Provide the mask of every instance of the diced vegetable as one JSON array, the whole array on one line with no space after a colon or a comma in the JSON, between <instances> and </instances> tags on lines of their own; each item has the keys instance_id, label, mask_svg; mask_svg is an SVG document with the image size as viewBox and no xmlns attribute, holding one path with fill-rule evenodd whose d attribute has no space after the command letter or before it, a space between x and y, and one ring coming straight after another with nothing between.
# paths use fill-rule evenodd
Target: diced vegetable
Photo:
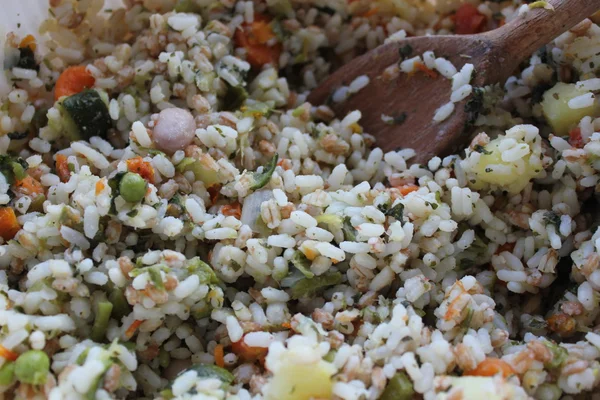
<instances>
[{"instance_id":1,"label":"diced vegetable","mask_svg":"<svg viewBox=\"0 0 600 400\"><path fill-rule=\"evenodd\" d=\"M215 362L218 367L224 367L224 348L222 344L218 344L215 348L214 350L214 354Z\"/></svg>"},{"instance_id":2,"label":"diced vegetable","mask_svg":"<svg viewBox=\"0 0 600 400\"><path fill-rule=\"evenodd\" d=\"M342 227L344 224L344 218L336 214L323 214L316 217L317 222L320 224L324 224L332 231L336 231L343 228Z\"/></svg>"},{"instance_id":3,"label":"diced vegetable","mask_svg":"<svg viewBox=\"0 0 600 400\"><path fill-rule=\"evenodd\" d=\"M199 378L216 378L222 381L225 385L229 385L235 380L234 376L230 372L223 368L219 367L215 365L205 364L195 364L190 367L183 372L192 370L196 372Z\"/></svg>"},{"instance_id":4,"label":"diced vegetable","mask_svg":"<svg viewBox=\"0 0 600 400\"><path fill-rule=\"evenodd\" d=\"M18 358L18 354L8 349L0 344L0 357L5 358L5 359L10 361L14 361Z\"/></svg>"},{"instance_id":5,"label":"diced vegetable","mask_svg":"<svg viewBox=\"0 0 600 400\"><path fill-rule=\"evenodd\" d=\"M328 287L336 285L340 283L342 279L342 273L329 271L319 276L315 276L311 279L305 278L297 282L291 289L293 299L297 299L315 294L317 292Z\"/></svg>"},{"instance_id":6,"label":"diced vegetable","mask_svg":"<svg viewBox=\"0 0 600 400\"><path fill-rule=\"evenodd\" d=\"M234 38L236 46L245 48L247 53L247 60L254 68L260 68L266 64L276 65L278 63L282 48L280 43L276 42L272 44L276 39L276 37L271 26L269 17L255 12L253 22L249 24L245 23L239 28L235 32Z\"/></svg>"},{"instance_id":7,"label":"diced vegetable","mask_svg":"<svg viewBox=\"0 0 600 400\"><path fill-rule=\"evenodd\" d=\"M478 11L477 7L470 3L463 3L458 9L454 15L455 27L455 34L473 34L485 31L487 20L486 16L482 14Z\"/></svg>"},{"instance_id":8,"label":"diced vegetable","mask_svg":"<svg viewBox=\"0 0 600 400\"><path fill-rule=\"evenodd\" d=\"M140 156L132 158L126 161L128 169L131 172L138 174L149 183L154 183L154 170L152 166L149 162L145 161Z\"/></svg>"},{"instance_id":9,"label":"diced vegetable","mask_svg":"<svg viewBox=\"0 0 600 400\"><path fill-rule=\"evenodd\" d=\"M22 383L37 385L45 384L50 366L50 360L48 356L45 352L38 350L29 350L19 356L15 362L15 370L14 372L17 379Z\"/></svg>"},{"instance_id":10,"label":"diced vegetable","mask_svg":"<svg viewBox=\"0 0 600 400\"><path fill-rule=\"evenodd\" d=\"M506 362L497 358L489 357L479 363L475 369L469 371L465 371L465 375L479 376L490 377L500 374L505 378L515 374L515 372L511 366Z\"/></svg>"},{"instance_id":11,"label":"diced vegetable","mask_svg":"<svg viewBox=\"0 0 600 400\"><path fill-rule=\"evenodd\" d=\"M186 157L177 165L176 170L181 173L189 171L193 172L196 180L202 181L205 185L205 187L210 187L218 183L219 183L218 170L207 167L207 163L203 163L202 160L197 160L191 157ZM201 155L205 157L205 154Z\"/></svg>"},{"instance_id":12,"label":"diced vegetable","mask_svg":"<svg viewBox=\"0 0 600 400\"><path fill-rule=\"evenodd\" d=\"M242 114L245 118L251 116L255 118L259 118L263 116L268 117L271 113L274 107L274 102L272 101L264 102L248 99L245 103L241 108Z\"/></svg>"},{"instance_id":13,"label":"diced vegetable","mask_svg":"<svg viewBox=\"0 0 600 400\"><path fill-rule=\"evenodd\" d=\"M200 14L202 10L202 7L197 4L194 0L178 0L174 8L174 11L180 13L195 13Z\"/></svg>"},{"instance_id":14,"label":"diced vegetable","mask_svg":"<svg viewBox=\"0 0 600 400\"><path fill-rule=\"evenodd\" d=\"M522 159L526 166L525 170L521 172L515 163L511 162L504 162L502 159L502 151L499 150L499 146L505 137L500 137L491 141L481 150L481 155L477 164L472 168L477 178L472 187L476 189L481 189L484 183L497 185L505 189L511 193L518 193L528 184L531 179L538 175L539 171L528 164L530 159L530 154L525 155Z\"/></svg>"},{"instance_id":15,"label":"diced vegetable","mask_svg":"<svg viewBox=\"0 0 600 400\"><path fill-rule=\"evenodd\" d=\"M134 320L132 324L129 326L125 332L125 337L128 339L130 339L135 333L139 327L144 321L142 320Z\"/></svg>"},{"instance_id":16,"label":"diced vegetable","mask_svg":"<svg viewBox=\"0 0 600 400\"><path fill-rule=\"evenodd\" d=\"M34 51L36 50L37 46L35 37L33 35L29 34L24 37L19 44L19 48L28 48Z\"/></svg>"},{"instance_id":17,"label":"diced vegetable","mask_svg":"<svg viewBox=\"0 0 600 400\"><path fill-rule=\"evenodd\" d=\"M223 99L223 106L226 111L235 111L241 108L245 101L248 99L249 95L245 88L242 86L234 86L228 85L227 91Z\"/></svg>"},{"instance_id":18,"label":"diced vegetable","mask_svg":"<svg viewBox=\"0 0 600 400\"><path fill-rule=\"evenodd\" d=\"M28 167L28 164L24 160L19 157L15 157L8 155L0 155L0 172L2 173L9 184L13 184L16 180L20 180L24 179L27 175L25 171Z\"/></svg>"},{"instance_id":19,"label":"diced vegetable","mask_svg":"<svg viewBox=\"0 0 600 400\"><path fill-rule=\"evenodd\" d=\"M94 86L95 82L95 79L87 69L86 66L73 66L66 68L59 77L55 85L54 91L55 99L57 100L64 96L71 96L79 93Z\"/></svg>"},{"instance_id":20,"label":"diced vegetable","mask_svg":"<svg viewBox=\"0 0 600 400\"><path fill-rule=\"evenodd\" d=\"M127 172L123 177L119 183L119 192L122 197L128 202L136 203L141 201L145 197L148 186L146 181L141 175L131 172Z\"/></svg>"},{"instance_id":21,"label":"diced vegetable","mask_svg":"<svg viewBox=\"0 0 600 400\"><path fill-rule=\"evenodd\" d=\"M398 372L391 378L382 394L379 398L379 400L408 400L412 399L414 392L413 385L406 373L402 372Z\"/></svg>"},{"instance_id":22,"label":"diced vegetable","mask_svg":"<svg viewBox=\"0 0 600 400\"><path fill-rule=\"evenodd\" d=\"M255 361L263 358L266 356L268 349L263 347L255 347L249 346L245 343L243 338L237 342L232 342L232 352L238 356L242 361L247 362Z\"/></svg>"},{"instance_id":23,"label":"diced vegetable","mask_svg":"<svg viewBox=\"0 0 600 400\"><path fill-rule=\"evenodd\" d=\"M314 277L314 273L310 271L311 262L309 261L303 253L297 250L294 254L291 260L292 264L307 278L310 279Z\"/></svg>"},{"instance_id":24,"label":"diced vegetable","mask_svg":"<svg viewBox=\"0 0 600 400\"><path fill-rule=\"evenodd\" d=\"M25 195L32 197L36 197L45 193L44 189L41 183L32 177L28 175L23 178L24 179L17 180L13 186L13 191L18 194Z\"/></svg>"},{"instance_id":25,"label":"diced vegetable","mask_svg":"<svg viewBox=\"0 0 600 400\"><path fill-rule=\"evenodd\" d=\"M27 46L25 47L20 47L19 50L20 53L18 62L16 66L20 68L34 70L39 71L39 66L35 59L34 51L31 47Z\"/></svg>"},{"instance_id":26,"label":"diced vegetable","mask_svg":"<svg viewBox=\"0 0 600 400\"><path fill-rule=\"evenodd\" d=\"M352 226L350 217L345 217L343 223L342 230L344 234L344 239L347 241L355 241L357 233L356 229Z\"/></svg>"},{"instance_id":27,"label":"diced vegetable","mask_svg":"<svg viewBox=\"0 0 600 400\"><path fill-rule=\"evenodd\" d=\"M270 180L272 175L277 165L278 156L277 152L271 159L267 165L263 168L263 172L259 173L257 172L252 173L253 182L250 187L250 189L255 190L259 189L265 186Z\"/></svg>"},{"instance_id":28,"label":"diced vegetable","mask_svg":"<svg viewBox=\"0 0 600 400\"><path fill-rule=\"evenodd\" d=\"M88 139L93 136L98 136L103 138L107 137L108 132L112 125L112 121L106 104L97 91L93 90L85 90L71 95L62 101L62 106L68 116L76 127L78 136L84 139Z\"/></svg>"},{"instance_id":29,"label":"diced vegetable","mask_svg":"<svg viewBox=\"0 0 600 400\"><path fill-rule=\"evenodd\" d=\"M206 284L220 284L221 282L214 271L209 264L205 263L199 257L195 257L187 262L187 268L189 272L198 275L201 283Z\"/></svg>"},{"instance_id":30,"label":"diced vegetable","mask_svg":"<svg viewBox=\"0 0 600 400\"><path fill-rule=\"evenodd\" d=\"M552 352L552 360L545 363L545 367L549 369L556 369L561 367L564 363L568 357L568 351L563 347L555 343L548 340L544 340L543 342L546 347Z\"/></svg>"},{"instance_id":31,"label":"diced vegetable","mask_svg":"<svg viewBox=\"0 0 600 400\"><path fill-rule=\"evenodd\" d=\"M297 363L295 359L288 359L281 362L277 369L273 372L273 376L269 382L265 399L270 400L298 400L321 399L328 399L332 397L332 391L334 382L331 378L336 369L329 363L322 360L308 364Z\"/></svg>"},{"instance_id":32,"label":"diced vegetable","mask_svg":"<svg viewBox=\"0 0 600 400\"><path fill-rule=\"evenodd\" d=\"M236 201L231 204L227 205L224 205L221 209L221 213L226 216L233 216L238 219L242 218L241 217L242 211L241 204L237 201Z\"/></svg>"},{"instance_id":33,"label":"diced vegetable","mask_svg":"<svg viewBox=\"0 0 600 400\"><path fill-rule=\"evenodd\" d=\"M13 209L9 207L2 207L0 210L0 235L4 240L6 242L14 238L15 236L21 228L17 220L15 213ZM8 355L7 351L2 351L3 347L0 347L0 357L10 358L6 356Z\"/></svg>"},{"instance_id":34,"label":"diced vegetable","mask_svg":"<svg viewBox=\"0 0 600 400\"><path fill-rule=\"evenodd\" d=\"M62 183L63 182L67 182L70 178L71 170L70 172L69 167L67 161L67 156L66 156L62 154L57 154L56 157L56 163L55 161L57 175L58 175Z\"/></svg>"},{"instance_id":35,"label":"diced vegetable","mask_svg":"<svg viewBox=\"0 0 600 400\"><path fill-rule=\"evenodd\" d=\"M108 301L100 301L98 304L97 309L95 314L95 318L90 337L96 342L100 342L104 340L113 308L113 304Z\"/></svg>"},{"instance_id":36,"label":"diced vegetable","mask_svg":"<svg viewBox=\"0 0 600 400\"><path fill-rule=\"evenodd\" d=\"M131 308L122 290L116 287L110 292L109 298L109 302L113 305L113 309L112 313L115 318L119 319L131 312Z\"/></svg>"},{"instance_id":37,"label":"diced vegetable","mask_svg":"<svg viewBox=\"0 0 600 400\"><path fill-rule=\"evenodd\" d=\"M0 386L8 386L12 384L15 380L14 376L15 364L14 362L5 362L0 369Z\"/></svg>"},{"instance_id":38,"label":"diced vegetable","mask_svg":"<svg viewBox=\"0 0 600 400\"><path fill-rule=\"evenodd\" d=\"M585 108L573 109L568 106L568 102L575 97L585 94L587 91L579 88L574 84L570 84L559 82L552 88L545 92L541 104L543 113L548 123L554 131L555 134L561 136L568 134L569 130L577 124L584 117L589 115L595 117L600 115L600 108L597 103Z\"/></svg>"},{"instance_id":39,"label":"diced vegetable","mask_svg":"<svg viewBox=\"0 0 600 400\"><path fill-rule=\"evenodd\" d=\"M398 187L397 188L403 196L405 196L412 192L416 191L420 188L416 185L412 184L407 184L409 185L405 185Z\"/></svg>"}]
</instances>

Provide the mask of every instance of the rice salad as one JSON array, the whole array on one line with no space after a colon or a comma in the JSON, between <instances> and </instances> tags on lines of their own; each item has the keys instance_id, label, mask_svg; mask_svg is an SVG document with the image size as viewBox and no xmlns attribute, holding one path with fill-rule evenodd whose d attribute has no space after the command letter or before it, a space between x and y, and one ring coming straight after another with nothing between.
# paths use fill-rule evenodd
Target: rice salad
<instances>
[{"instance_id":1,"label":"rice salad","mask_svg":"<svg viewBox=\"0 0 600 400\"><path fill-rule=\"evenodd\" d=\"M471 87L472 65L454 65L440 54L406 55L386 73L426 73L433 79L452 79L452 94L434 119L445 120L464 97L473 113L473 139L461 153L414 165L411 148L383 153L371 132L362 132L360 111L337 116L328 105L307 104L308 92L340 65L385 42L416 35L478 33L521 17L531 6L519 1L264 0L126 0L123 8L107 8L102 0L49 0L50 15L35 36L7 35L5 70L12 87L0 104L0 397L10 399L225 399L234 400L383 399L591 399L600 389L600 232L597 228L597 194L600 189L600 109L595 97L600 88L600 17L594 14L535 53L503 86ZM334 103L359 94L369 78L361 77L334 93ZM397 116L381 116L386 122L402 124Z\"/></svg>"}]
</instances>

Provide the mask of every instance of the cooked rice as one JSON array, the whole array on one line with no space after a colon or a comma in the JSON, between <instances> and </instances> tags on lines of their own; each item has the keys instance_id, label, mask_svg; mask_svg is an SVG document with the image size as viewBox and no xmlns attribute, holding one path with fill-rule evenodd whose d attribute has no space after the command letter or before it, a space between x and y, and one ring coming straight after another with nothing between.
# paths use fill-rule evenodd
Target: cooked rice
<instances>
[{"instance_id":1,"label":"cooked rice","mask_svg":"<svg viewBox=\"0 0 600 400\"><path fill-rule=\"evenodd\" d=\"M386 399L417 397L427 399L537 399L582 398L600 391L600 234L595 215L600 173L600 113L595 95L600 89L600 30L593 15L537 52L501 87L472 88L473 65L430 52L403 58L385 72L391 76L426 69L451 81L451 92L438 94L447 102L430 117L442 123L458 108L480 104L471 143L460 154L432 158L424 165L412 164L413 149L384 152L375 143L376 132L362 132L360 111L338 116L327 106L306 104L307 93L338 66L369 49L416 35L452 33L460 22L452 16L462 2L370 1L289 2L285 1L127 1L125 9L104 9L104 0L51 0L51 17L40 27L46 50L30 60L16 33L7 35L5 70L11 84L0 109L0 393L8 398L80 399L84 398L235 399ZM99 99L107 132L89 137L63 99L53 100L58 78L69 65L84 65L95 85L85 95ZM475 1L475 11L488 30L531 10L520 2ZM332 92L333 103L359 96L371 79L363 75ZM50 362L18 367L39 350ZM244 44L244 32L260 28L259 44ZM397 116L381 115L392 124Z\"/></svg>"}]
</instances>

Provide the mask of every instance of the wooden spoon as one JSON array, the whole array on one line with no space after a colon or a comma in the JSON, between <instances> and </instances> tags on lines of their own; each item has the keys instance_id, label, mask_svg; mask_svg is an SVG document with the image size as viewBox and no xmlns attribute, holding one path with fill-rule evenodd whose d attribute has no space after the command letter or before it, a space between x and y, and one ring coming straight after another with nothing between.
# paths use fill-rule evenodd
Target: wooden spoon
<instances>
[{"instance_id":1,"label":"wooden spoon","mask_svg":"<svg viewBox=\"0 0 600 400\"><path fill-rule=\"evenodd\" d=\"M313 104L328 103L339 116L357 109L362 112L361 123L365 131L377 137L377 144L386 151L402 148L413 148L418 153L413 162L425 162L435 155L444 156L459 151L469 137L471 124L479 112L476 102L469 103L471 96L456 104L455 110L449 118L440 123L434 122L433 117L437 109L450 101L451 80L440 76L433 78L422 72L402 73L392 79L382 76L385 69L401 61L401 54L411 50L408 59L431 49L436 56L449 59L459 70L466 63L474 64L475 72L471 84L474 88L497 83L501 84L535 51L595 12L600 9L600 0L548 0L555 10L534 8L498 29L480 34L412 37L401 41L385 44L355 59L337 70L309 94L308 100ZM330 98L337 88L350 84L356 78L366 74L370 79L370 84L341 103L334 103ZM394 124L387 123L382 120L382 115L398 118Z\"/></svg>"}]
</instances>

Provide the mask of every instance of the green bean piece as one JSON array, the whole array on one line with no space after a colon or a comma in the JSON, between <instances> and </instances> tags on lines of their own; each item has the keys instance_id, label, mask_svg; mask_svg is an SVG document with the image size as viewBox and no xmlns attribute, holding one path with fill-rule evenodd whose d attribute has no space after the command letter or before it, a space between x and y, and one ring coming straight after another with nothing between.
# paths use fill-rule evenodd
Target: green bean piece
<instances>
[{"instance_id":1,"label":"green bean piece","mask_svg":"<svg viewBox=\"0 0 600 400\"><path fill-rule=\"evenodd\" d=\"M14 372L17 379L22 383L37 385L43 385L46 381L50 366L50 360L48 356L45 352L38 350L29 350L19 356L15 362L15 367Z\"/></svg>"},{"instance_id":2,"label":"green bean piece","mask_svg":"<svg viewBox=\"0 0 600 400\"><path fill-rule=\"evenodd\" d=\"M108 298L113 307L112 316L113 314L116 319L120 320L123 316L127 315L131 312L131 308L127 301L123 292L120 288L115 287L111 292Z\"/></svg>"},{"instance_id":3,"label":"green bean piece","mask_svg":"<svg viewBox=\"0 0 600 400\"><path fill-rule=\"evenodd\" d=\"M119 184L119 191L121 196L128 202L136 203L141 201L144 197L146 193L147 187L147 183L140 175L136 173L128 172L122 178Z\"/></svg>"},{"instance_id":4,"label":"green bean piece","mask_svg":"<svg viewBox=\"0 0 600 400\"><path fill-rule=\"evenodd\" d=\"M411 400L414 393L413 385L406 373L402 372L398 372L391 378L386 387L379 400Z\"/></svg>"},{"instance_id":5,"label":"green bean piece","mask_svg":"<svg viewBox=\"0 0 600 400\"><path fill-rule=\"evenodd\" d=\"M98 308L90 336L92 340L96 342L100 342L104 340L110 318L112 312L113 306L110 302L106 301L100 301L98 304Z\"/></svg>"},{"instance_id":6,"label":"green bean piece","mask_svg":"<svg viewBox=\"0 0 600 400\"><path fill-rule=\"evenodd\" d=\"M0 386L7 386L11 385L14 381L15 362L7 362L1 367L0 368Z\"/></svg>"}]
</instances>

